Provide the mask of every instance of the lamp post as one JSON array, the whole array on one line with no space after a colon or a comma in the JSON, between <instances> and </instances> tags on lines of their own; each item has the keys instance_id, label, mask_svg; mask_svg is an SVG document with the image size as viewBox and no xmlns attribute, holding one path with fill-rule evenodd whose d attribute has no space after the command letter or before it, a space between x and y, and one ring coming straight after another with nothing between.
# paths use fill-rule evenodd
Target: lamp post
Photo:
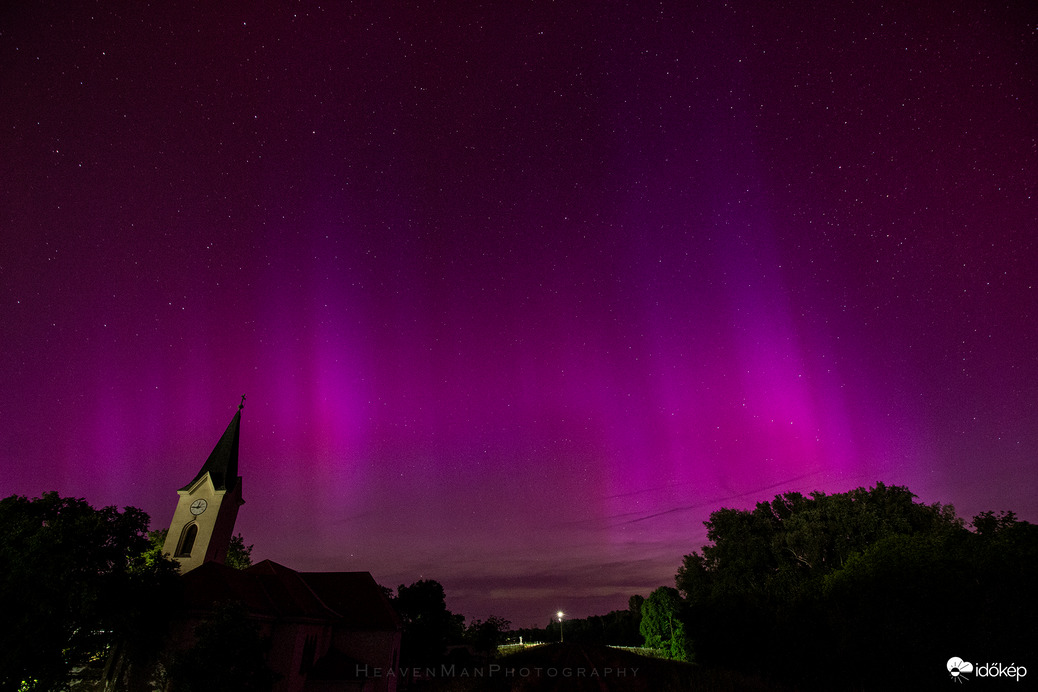
<instances>
[{"instance_id":1,"label":"lamp post","mask_svg":"<svg viewBox=\"0 0 1038 692\"><path fill-rule=\"evenodd\" d=\"M556 613L560 624L560 643L564 643L563 622L564 614L561 610Z\"/></svg>"}]
</instances>

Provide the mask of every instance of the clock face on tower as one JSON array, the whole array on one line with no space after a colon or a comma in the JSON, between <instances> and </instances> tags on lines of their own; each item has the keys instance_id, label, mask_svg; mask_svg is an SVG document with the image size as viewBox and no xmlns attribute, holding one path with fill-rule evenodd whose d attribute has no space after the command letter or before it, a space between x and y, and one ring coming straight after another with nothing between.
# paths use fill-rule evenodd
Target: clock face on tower
<instances>
[{"instance_id":1,"label":"clock face on tower","mask_svg":"<svg viewBox=\"0 0 1038 692\"><path fill-rule=\"evenodd\" d=\"M196 499L190 506L190 512L194 515L200 515L206 510L207 506L207 501L204 499Z\"/></svg>"}]
</instances>

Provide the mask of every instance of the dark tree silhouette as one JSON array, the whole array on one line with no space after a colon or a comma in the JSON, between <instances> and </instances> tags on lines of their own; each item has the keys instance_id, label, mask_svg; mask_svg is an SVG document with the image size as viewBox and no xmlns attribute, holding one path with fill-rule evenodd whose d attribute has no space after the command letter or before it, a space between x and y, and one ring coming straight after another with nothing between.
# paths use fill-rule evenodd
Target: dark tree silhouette
<instances>
[{"instance_id":1,"label":"dark tree silhouette","mask_svg":"<svg viewBox=\"0 0 1038 692\"><path fill-rule=\"evenodd\" d=\"M463 634L463 616L452 614L446 607L444 589L440 583L433 580L421 580L408 586L400 585L392 603L403 623L404 627L401 649L402 664L406 666L422 666L434 664L441 660L448 643L461 641Z\"/></svg>"},{"instance_id":2,"label":"dark tree silhouette","mask_svg":"<svg viewBox=\"0 0 1038 692\"><path fill-rule=\"evenodd\" d=\"M985 512L974 519L970 532L949 505L918 503L908 488L881 485L833 495L789 493L758 504L752 511L720 509L706 523L711 544L685 557L675 583L687 601L686 620L695 648L698 662L787 677L802 685L824 689L867 686L873 673L862 661L882 661L886 668L899 671L898 685L919 688L934 684L932 661L942 662L959 650L994 660L1022 659L1038 648L1033 624L1038 616L1033 586L1038 579L1038 527L1017 520L1014 514Z\"/></svg>"},{"instance_id":3,"label":"dark tree silhouette","mask_svg":"<svg viewBox=\"0 0 1038 692\"><path fill-rule=\"evenodd\" d=\"M175 602L176 567L161 555L148 560L147 514L129 506L121 512L114 507L95 509L82 499L64 498L51 491L36 500L14 495L0 501L0 607L5 627L0 628L0 689L58 690L69 681L73 670L103 660L111 648L122 645L124 666L157 653L170 612L164 608Z\"/></svg>"},{"instance_id":4,"label":"dark tree silhouette","mask_svg":"<svg viewBox=\"0 0 1038 692\"><path fill-rule=\"evenodd\" d=\"M484 656L492 657L496 655L498 646L504 643L511 624L508 620L494 616L491 616L485 620L476 619L467 626L465 633L465 639L475 652Z\"/></svg>"},{"instance_id":5,"label":"dark tree silhouette","mask_svg":"<svg viewBox=\"0 0 1038 692\"><path fill-rule=\"evenodd\" d=\"M212 615L195 628L195 641L192 647L175 654L168 676L171 692L268 692L277 677L268 667L266 661L268 643L262 639L255 624L249 620L243 607L232 602L220 605Z\"/></svg>"}]
</instances>

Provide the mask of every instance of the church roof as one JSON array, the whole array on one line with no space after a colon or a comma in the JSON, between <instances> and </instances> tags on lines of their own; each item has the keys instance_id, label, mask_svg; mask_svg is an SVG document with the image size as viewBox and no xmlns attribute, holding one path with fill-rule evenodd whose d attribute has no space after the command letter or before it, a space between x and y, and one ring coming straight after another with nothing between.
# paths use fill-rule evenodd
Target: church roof
<instances>
[{"instance_id":1,"label":"church roof","mask_svg":"<svg viewBox=\"0 0 1038 692\"><path fill-rule=\"evenodd\" d=\"M188 490L207 473L209 473L216 490L233 490L238 480L238 463L241 408L240 406L227 428L197 475L180 490Z\"/></svg>"},{"instance_id":2,"label":"church roof","mask_svg":"<svg viewBox=\"0 0 1038 692\"><path fill-rule=\"evenodd\" d=\"M351 629L362 630L380 630L395 629L401 626L398 617L379 586L369 572L304 572L298 574L324 604L341 615Z\"/></svg>"},{"instance_id":3,"label":"church roof","mask_svg":"<svg viewBox=\"0 0 1038 692\"><path fill-rule=\"evenodd\" d=\"M271 619L318 620L335 623L350 630L376 631L392 631L400 628L400 621L381 589L368 572L335 572L301 573L269 560L265 560L245 570L238 570L216 562L208 562L182 576L187 608L197 611L211 610L218 602L239 601L252 616Z\"/></svg>"}]
</instances>

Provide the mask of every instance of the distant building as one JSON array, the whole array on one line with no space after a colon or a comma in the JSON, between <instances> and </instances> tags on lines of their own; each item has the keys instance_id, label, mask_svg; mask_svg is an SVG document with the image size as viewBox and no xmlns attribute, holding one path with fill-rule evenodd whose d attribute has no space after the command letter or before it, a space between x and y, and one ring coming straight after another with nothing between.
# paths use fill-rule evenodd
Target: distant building
<instances>
[{"instance_id":1,"label":"distant building","mask_svg":"<svg viewBox=\"0 0 1038 692\"><path fill-rule=\"evenodd\" d=\"M241 406L197 475L178 491L179 497L163 550L180 563L184 595L182 616L174 622L170 647L176 650L192 645L194 628L224 602L238 602L270 643L268 665L279 677L273 692L330 692L335 691L394 692L403 626L384 593L369 572L299 572L267 559L245 570L236 570L224 564L242 497L242 479L237 475Z\"/></svg>"}]
</instances>

